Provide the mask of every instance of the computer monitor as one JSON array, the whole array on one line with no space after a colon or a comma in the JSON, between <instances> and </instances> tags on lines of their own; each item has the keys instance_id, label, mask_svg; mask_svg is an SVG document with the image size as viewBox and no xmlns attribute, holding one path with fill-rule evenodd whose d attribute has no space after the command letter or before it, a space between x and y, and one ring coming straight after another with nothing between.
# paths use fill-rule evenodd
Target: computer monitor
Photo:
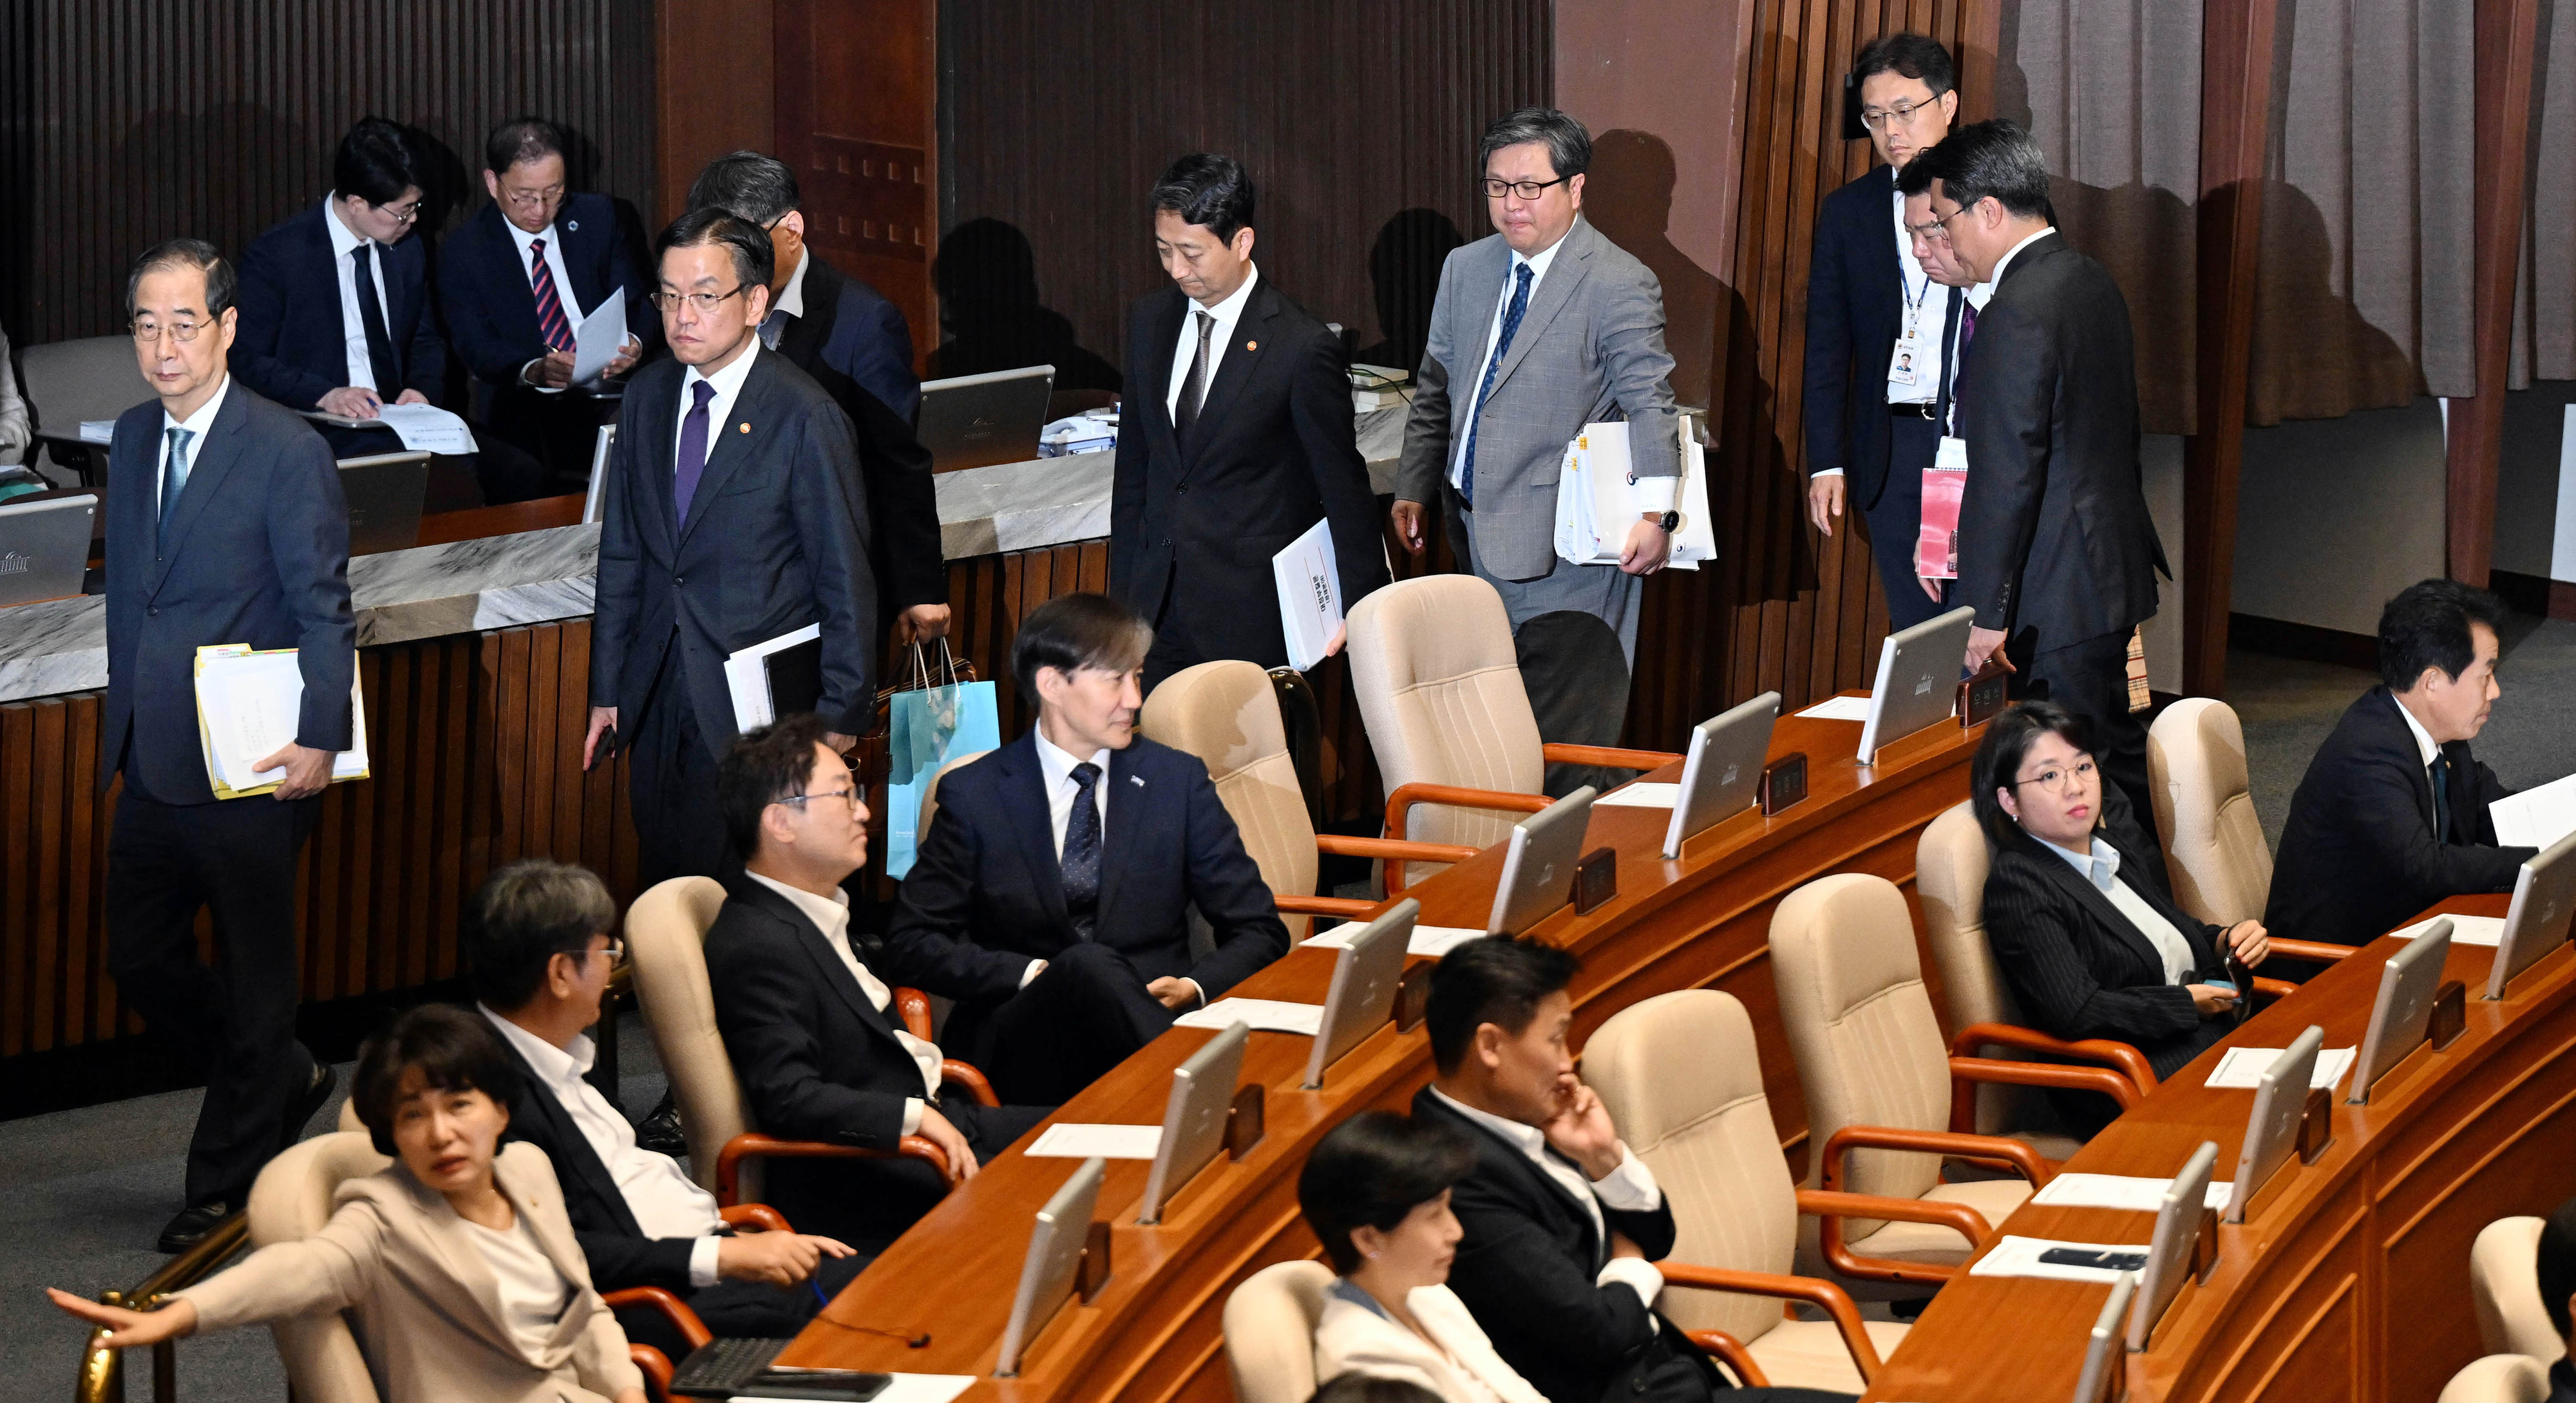
<instances>
[{"instance_id":1,"label":"computer monitor","mask_svg":"<svg viewBox=\"0 0 2576 1403\"><path fill-rule=\"evenodd\" d=\"M918 438L933 454L935 472L1035 460L1051 397L1054 366L1044 365L924 382L921 387Z\"/></svg>"},{"instance_id":2,"label":"computer monitor","mask_svg":"<svg viewBox=\"0 0 2576 1403\"><path fill-rule=\"evenodd\" d=\"M1066 1183L1036 1215L1035 1226L998 1355L995 1377L1016 1377L1027 1343L1042 1331L1072 1292L1105 1172L1105 1159L1095 1157L1085 1160Z\"/></svg>"},{"instance_id":3,"label":"computer monitor","mask_svg":"<svg viewBox=\"0 0 2576 1403\"><path fill-rule=\"evenodd\" d=\"M2250 1201L2294 1152L2324 1031L2320 1026L2310 1025L2259 1077L2253 1107L2235 1173L2226 1222L2244 1224Z\"/></svg>"},{"instance_id":4,"label":"computer monitor","mask_svg":"<svg viewBox=\"0 0 2576 1403\"><path fill-rule=\"evenodd\" d=\"M1693 731L1661 856L1677 859L1686 839L1749 808L1756 802L1759 779L1780 705L1780 693L1769 691L1696 726Z\"/></svg>"},{"instance_id":5,"label":"computer monitor","mask_svg":"<svg viewBox=\"0 0 2576 1403\"><path fill-rule=\"evenodd\" d=\"M99 500L97 493L83 492L19 499L0 506L0 607L81 595Z\"/></svg>"},{"instance_id":6,"label":"computer monitor","mask_svg":"<svg viewBox=\"0 0 2576 1403\"><path fill-rule=\"evenodd\" d=\"M1957 684L1961 677L1974 610L1962 607L1886 637L1856 757L1861 765L1873 764L1878 747L1949 719L1954 714Z\"/></svg>"},{"instance_id":7,"label":"computer monitor","mask_svg":"<svg viewBox=\"0 0 2576 1403\"><path fill-rule=\"evenodd\" d=\"M2121 1272L2115 1280L2109 1296L2090 1330L2085 1358L2073 1398L2075 1403L2111 1403L2121 1396L2126 1360L2122 1344L2122 1322L2131 1310L2138 1283L2137 1273Z\"/></svg>"},{"instance_id":8,"label":"computer monitor","mask_svg":"<svg viewBox=\"0 0 2576 1403\"><path fill-rule=\"evenodd\" d=\"M2127 1349L2144 1352L2154 1327L2191 1274L2193 1253L2218 1152L2217 1142L2204 1141L2167 1187L2160 1201L2157 1220L2136 1298L2127 1323Z\"/></svg>"},{"instance_id":9,"label":"computer monitor","mask_svg":"<svg viewBox=\"0 0 2576 1403\"><path fill-rule=\"evenodd\" d=\"M2347 1099L2350 1104L2367 1104L2374 1083L2425 1040L2433 1004L2453 935L2453 921L2440 918L2386 961L2373 1011L2353 1070Z\"/></svg>"},{"instance_id":10,"label":"computer monitor","mask_svg":"<svg viewBox=\"0 0 2576 1403\"><path fill-rule=\"evenodd\" d=\"M2572 915L2576 915L2576 832L2522 863L2492 968L2485 998L2500 1000L2509 981L2568 940Z\"/></svg>"},{"instance_id":11,"label":"computer monitor","mask_svg":"<svg viewBox=\"0 0 2576 1403\"><path fill-rule=\"evenodd\" d=\"M1160 1138L1137 1221L1144 1224L1160 1223L1162 1209L1222 1148L1231 1104L1236 1091L1250 1029L1238 1021L1217 1034L1175 1069Z\"/></svg>"},{"instance_id":12,"label":"computer monitor","mask_svg":"<svg viewBox=\"0 0 2576 1403\"><path fill-rule=\"evenodd\" d=\"M421 451L402 451L339 460L340 481L348 509L351 555L356 556L413 548L418 542L431 455Z\"/></svg>"},{"instance_id":13,"label":"computer monitor","mask_svg":"<svg viewBox=\"0 0 2576 1403\"><path fill-rule=\"evenodd\" d=\"M1486 929L1489 934L1518 935L1570 902L1572 874L1580 857L1595 789L1587 785L1517 824L1508 841L1505 864Z\"/></svg>"},{"instance_id":14,"label":"computer monitor","mask_svg":"<svg viewBox=\"0 0 2576 1403\"><path fill-rule=\"evenodd\" d=\"M1411 935L1421 910L1417 901L1408 897L1352 935L1337 951L1336 963L1302 1087L1308 1091L1322 1088L1326 1070L1378 1027L1389 1022Z\"/></svg>"}]
</instances>

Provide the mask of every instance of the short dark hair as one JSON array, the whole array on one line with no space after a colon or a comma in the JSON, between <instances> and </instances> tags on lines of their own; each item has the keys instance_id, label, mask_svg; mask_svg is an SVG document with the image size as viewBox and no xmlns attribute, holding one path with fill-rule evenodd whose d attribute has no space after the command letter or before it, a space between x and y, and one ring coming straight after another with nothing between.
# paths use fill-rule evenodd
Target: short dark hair
<instances>
[{"instance_id":1,"label":"short dark hair","mask_svg":"<svg viewBox=\"0 0 2576 1403\"><path fill-rule=\"evenodd\" d=\"M504 122L492 129L484 145L485 168L496 175L504 173L518 163L536 160L548 155L568 158L569 137L561 126L540 116L519 116Z\"/></svg>"},{"instance_id":2,"label":"short dark hair","mask_svg":"<svg viewBox=\"0 0 2576 1403\"><path fill-rule=\"evenodd\" d=\"M1306 1403L1441 1403L1440 1395L1409 1379L1367 1374L1352 1369L1323 1382Z\"/></svg>"},{"instance_id":3,"label":"short dark hair","mask_svg":"<svg viewBox=\"0 0 2576 1403\"><path fill-rule=\"evenodd\" d=\"M791 166L775 157L749 150L739 150L711 160L690 185L686 200L691 211L716 207L764 228L800 206L800 189Z\"/></svg>"},{"instance_id":4,"label":"short dark hair","mask_svg":"<svg viewBox=\"0 0 2576 1403\"><path fill-rule=\"evenodd\" d=\"M2569 1199L2547 1217L2537 1243L2536 1270L2539 1292L2551 1323L2563 1340L2576 1330L2576 1323L2571 1322L2569 1301L2576 1292L2576 1199Z\"/></svg>"},{"instance_id":5,"label":"short dark hair","mask_svg":"<svg viewBox=\"0 0 2576 1403\"><path fill-rule=\"evenodd\" d=\"M1433 970L1425 1018L1436 1067L1443 1076L1456 1072L1473 1044L1478 1027L1491 1023L1516 1036L1526 1030L1546 997L1566 989L1581 966L1576 956L1533 939L1491 936L1463 942L1438 961Z\"/></svg>"},{"instance_id":6,"label":"short dark hair","mask_svg":"<svg viewBox=\"0 0 2576 1403\"><path fill-rule=\"evenodd\" d=\"M1908 30L1876 38L1863 46L1853 61L1852 78L1855 85L1879 74L1890 73L1922 81L1935 98L1954 89L1956 80L1955 63L1947 49L1933 38Z\"/></svg>"},{"instance_id":7,"label":"short dark hair","mask_svg":"<svg viewBox=\"0 0 2576 1403\"><path fill-rule=\"evenodd\" d=\"M524 1007L542 987L555 954L582 955L593 936L611 931L617 916L614 903L601 879L589 869L544 858L528 858L494 871L471 898L462 939L473 991L481 1004L501 1013Z\"/></svg>"},{"instance_id":8,"label":"short dark hair","mask_svg":"<svg viewBox=\"0 0 2576 1403\"><path fill-rule=\"evenodd\" d=\"M667 252L674 248L722 245L730 251L735 272L742 286L768 286L775 270L775 251L766 230L722 208L710 206L685 213L663 230L654 247L655 277L658 282L660 264Z\"/></svg>"},{"instance_id":9,"label":"short dark hair","mask_svg":"<svg viewBox=\"0 0 2576 1403\"><path fill-rule=\"evenodd\" d=\"M1381 1109L1357 1113L1328 1132L1310 1154L1296 1182L1299 1207L1337 1273L1346 1276L1358 1268L1361 1256L1350 1237L1358 1227L1391 1230L1416 1208L1454 1186L1474 1168L1476 1147L1463 1130Z\"/></svg>"},{"instance_id":10,"label":"short dark hair","mask_svg":"<svg viewBox=\"0 0 2576 1403\"><path fill-rule=\"evenodd\" d=\"M1990 723L1972 762L1972 808L1990 843L1999 849L2030 841L1996 797L1997 790L2010 787L2033 745L2042 734L2058 734L2075 750L2091 755L2095 745L2090 720L2048 700L2032 700L2013 705Z\"/></svg>"},{"instance_id":11,"label":"short dark hair","mask_svg":"<svg viewBox=\"0 0 2576 1403\"><path fill-rule=\"evenodd\" d=\"M131 266L124 300L128 322L136 317L140 279L149 274L189 267L205 273L206 313L217 320L237 302L238 280L234 266L209 242L192 238L176 238L159 243L144 251Z\"/></svg>"},{"instance_id":12,"label":"short dark hair","mask_svg":"<svg viewBox=\"0 0 2576 1403\"><path fill-rule=\"evenodd\" d=\"M1944 194L1964 210L1991 195L2010 213L2024 217L2050 218L2052 209L2045 156L2038 144L2014 123L2000 118L1955 127L1944 139L1917 155L1898 175L1898 190L1907 195L1924 194L1936 178L1944 184Z\"/></svg>"},{"instance_id":13,"label":"short dark hair","mask_svg":"<svg viewBox=\"0 0 2576 1403\"><path fill-rule=\"evenodd\" d=\"M1254 223L1256 196L1253 182L1244 167L1230 157L1199 152L1181 158L1168 167L1152 189L1150 199L1153 210L1173 212L1187 224L1204 227L1229 244L1239 230Z\"/></svg>"},{"instance_id":14,"label":"short dark hair","mask_svg":"<svg viewBox=\"0 0 2576 1403\"><path fill-rule=\"evenodd\" d=\"M757 855L761 817L769 805L805 793L815 765L815 749L831 731L828 721L814 714L797 714L748 732L735 739L718 762L716 782L717 804L727 837L739 857L747 860Z\"/></svg>"},{"instance_id":15,"label":"short dark hair","mask_svg":"<svg viewBox=\"0 0 2576 1403\"><path fill-rule=\"evenodd\" d=\"M339 141L333 160L334 192L343 197L353 196L371 205L385 205L399 200L407 189L427 190L418 155L402 126L381 117L367 116L358 121Z\"/></svg>"},{"instance_id":16,"label":"short dark hair","mask_svg":"<svg viewBox=\"0 0 2576 1403\"><path fill-rule=\"evenodd\" d=\"M1011 646L1011 669L1022 696L1033 707L1041 702L1036 679L1040 669L1052 667L1069 675L1083 666L1120 673L1139 667L1152 644L1153 629L1141 616L1103 593L1079 592L1049 600L1025 618Z\"/></svg>"},{"instance_id":17,"label":"short dark hair","mask_svg":"<svg viewBox=\"0 0 2576 1403\"><path fill-rule=\"evenodd\" d=\"M498 1035L483 1016L451 1005L429 1004L403 1011L361 1046L350 1098L378 1153L394 1156L394 1110L405 1074L417 1068L427 1088L447 1091L478 1090L507 1110L517 1096L523 1079Z\"/></svg>"},{"instance_id":18,"label":"short dark hair","mask_svg":"<svg viewBox=\"0 0 2576 1403\"><path fill-rule=\"evenodd\" d=\"M2481 623L2500 634L2504 611L2501 601L2488 592L2451 579L2433 577L2409 586L2386 602L2378 624L2378 658L2382 678L2392 691L2410 691L2426 669L2436 667L2455 681L2475 660L2473 623Z\"/></svg>"},{"instance_id":19,"label":"short dark hair","mask_svg":"<svg viewBox=\"0 0 2576 1403\"><path fill-rule=\"evenodd\" d=\"M1580 122L1556 108L1530 106L1517 109L1492 122L1482 134L1478 155L1477 173L1481 180L1493 154L1506 147L1540 141L1547 146L1554 175L1562 181L1587 171L1592 152L1591 137Z\"/></svg>"}]
</instances>

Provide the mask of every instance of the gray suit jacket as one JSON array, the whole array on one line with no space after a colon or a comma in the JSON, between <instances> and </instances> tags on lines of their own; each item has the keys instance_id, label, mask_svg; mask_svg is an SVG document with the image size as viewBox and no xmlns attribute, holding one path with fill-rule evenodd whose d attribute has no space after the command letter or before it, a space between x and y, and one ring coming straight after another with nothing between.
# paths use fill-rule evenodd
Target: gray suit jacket
<instances>
[{"instance_id":1,"label":"gray suit jacket","mask_svg":"<svg viewBox=\"0 0 2576 1403\"><path fill-rule=\"evenodd\" d=\"M1670 476L1679 472L1677 423L1659 282L1645 266L1578 217L1539 284L1481 409L1477 439L1472 548L1485 569L1505 579L1527 579L1547 574L1553 566L1556 489L1565 446L1588 423L1624 418L1632 422L1632 468L1638 476ZM1395 485L1398 499L1434 504L1448 476L1466 415L1452 405L1473 403L1513 253L1498 233L1450 253L1444 264Z\"/></svg>"}]
</instances>

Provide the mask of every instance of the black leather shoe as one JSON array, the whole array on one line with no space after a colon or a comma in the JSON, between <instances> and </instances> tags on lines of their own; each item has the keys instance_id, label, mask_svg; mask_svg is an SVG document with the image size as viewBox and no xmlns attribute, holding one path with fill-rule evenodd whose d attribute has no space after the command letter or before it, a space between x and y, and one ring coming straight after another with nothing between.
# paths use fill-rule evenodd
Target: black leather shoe
<instances>
[{"instance_id":1,"label":"black leather shoe","mask_svg":"<svg viewBox=\"0 0 2576 1403\"><path fill-rule=\"evenodd\" d=\"M637 1125L636 1134L639 1148L664 1154L676 1159L686 1159L688 1147L674 1096L668 1091L653 1110Z\"/></svg>"},{"instance_id":2,"label":"black leather shoe","mask_svg":"<svg viewBox=\"0 0 2576 1403\"><path fill-rule=\"evenodd\" d=\"M331 1066L317 1061L307 1085L290 1104L282 1121L277 1149L282 1153L300 1140L306 1127L313 1117L330 1099L336 1087L336 1073Z\"/></svg>"},{"instance_id":3,"label":"black leather shoe","mask_svg":"<svg viewBox=\"0 0 2576 1403\"><path fill-rule=\"evenodd\" d=\"M171 1220L161 1232L157 1244L159 1252L175 1255L197 1246L206 1235L234 1213L233 1205L222 1199L188 1207Z\"/></svg>"}]
</instances>

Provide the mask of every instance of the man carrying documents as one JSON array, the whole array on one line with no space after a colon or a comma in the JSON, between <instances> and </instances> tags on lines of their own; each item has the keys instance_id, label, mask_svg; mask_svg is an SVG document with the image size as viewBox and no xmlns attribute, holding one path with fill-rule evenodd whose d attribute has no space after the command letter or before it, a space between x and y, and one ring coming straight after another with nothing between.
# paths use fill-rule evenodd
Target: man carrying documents
<instances>
[{"instance_id":1,"label":"man carrying documents","mask_svg":"<svg viewBox=\"0 0 2576 1403\"><path fill-rule=\"evenodd\" d=\"M243 1203L260 1165L293 1140L331 1092L331 1073L295 1040L297 853L315 821L336 753L358 748L352 710L355 632L346 577L349 522L333 458L307 422L227 375L237 325L235 269L210 244L175 239L138 258L125 294L140 372L157 397L118 418L110 451L106 556L108 687L100 746L100 787L122 774L109 849L105 915L111 971L123 1000L206 1074L206 1094L187 1158L184 1209L161 1233L161 1251L184 1251ZM246 729L285 739L249 759L267 794L219 800L197 702L197 655L206 648L261 652L268 666L292 659ZM198 962L195 920L212 909L215 966Z\"/></svg>"}]
</instances>

